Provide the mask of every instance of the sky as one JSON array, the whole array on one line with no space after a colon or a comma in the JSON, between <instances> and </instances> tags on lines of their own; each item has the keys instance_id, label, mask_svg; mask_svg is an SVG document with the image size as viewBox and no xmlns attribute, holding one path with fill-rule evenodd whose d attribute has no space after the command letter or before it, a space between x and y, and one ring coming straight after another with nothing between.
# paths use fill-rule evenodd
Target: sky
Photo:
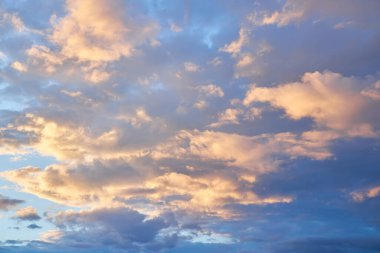
<instances>
[{"instance_id":1,"label":"sky","mask_svg":"<svg viewBox=\"0 0 380 253\"><path fill-rule=\"evenodd\" d=\"M251 0L0 0L0 252L21 253L152 253L221 253L380 253L380 3L376 0L271 0L267 1Z\"/></svg>"}]
</instances>

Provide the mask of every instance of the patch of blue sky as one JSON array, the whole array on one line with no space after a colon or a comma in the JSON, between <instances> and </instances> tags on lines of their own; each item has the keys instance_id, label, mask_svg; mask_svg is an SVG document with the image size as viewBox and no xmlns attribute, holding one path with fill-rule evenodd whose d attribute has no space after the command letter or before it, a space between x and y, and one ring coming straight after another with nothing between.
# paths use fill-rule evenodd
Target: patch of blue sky
<instances>
[{"instance_id":1,"label":"patch of blue sky","mask_svg":"<svg viewBox=\"0 0 380 253\"><path fill-rule=\"evenodd\" d=\"M6 90L10 85L11 84L5 82L1 82L0 85L0 110L19 111L21 111L27 108L28 106L29 99L27 97L18 95L19 96L11 96L7 94ZM0 69L1 67L1 62L0 64Z\"/></svg>"},{"instance_id":2,"label":"patch of blue sky","mask_svg":"<svg viewBox=\"0 0 380 253\"><path fill-rule=\"evenodd\" d=\"M209 26L204 28L203 31L203 42L208 48L212 48L214 44L213 41L213 37L218 34L220 30L220 26L214 25L216 26Z\"/></svg>"},{"instance_id":3,"label":"patch of blue sky","mask_svg":"<svg viewBox=\"0 0 380 253\"><path fill-rule=\"evenodd\" d=\"M10 61L9 57L4 53L5 52L0 51L0 69L4 69L5 68L9 65Z\"/></svg>"},{"instance_id":4,"label":"patch of blue sky","mask_svg":"<svg viewBox=\"0 0 380 253\"><path fill-rule=\"evenodd\" d=\"M0 241L11 240L35 240L39 239L42 233L55 228L53 224L45 220L44 214L54 213L69 209L79 210L76 208L69 207L56 203L52 202L46 199L40 198L38 196L23 192L22 189L7 181L0 179L0 194L13 199L19 199L25 201L25 202L6 212L1 212L0 227L7 228L7 233L0 233ZM0 156L0 165L1 163L0 171L10 170L30 166L35 166L41 168L45 167L56 162L55 158L46 156L42 156L35 152L24 155L4 155ZM29 221L19 221L12 218L15 214L17 209L21 208L31 206L37 209L38 213L42 217L41 220L31 222ZM34 223L41 227L40 229L31 229L26 226Z\"/></svg>"},{"instance_id":5,"label":"patch of blue sky","mask_svg":"<svg viewBox=\"0 0 380 253\"><path fill-rule=\"evenodd\" d=\"M0 155L0 171L3 171L15 169L23 167L32 165L41 168L43 168L47 166L56 162L56 158L49 156L42 156L35 152L30 152L32 153L22 154L14 154Z\"/></svg>"}]
</instances>

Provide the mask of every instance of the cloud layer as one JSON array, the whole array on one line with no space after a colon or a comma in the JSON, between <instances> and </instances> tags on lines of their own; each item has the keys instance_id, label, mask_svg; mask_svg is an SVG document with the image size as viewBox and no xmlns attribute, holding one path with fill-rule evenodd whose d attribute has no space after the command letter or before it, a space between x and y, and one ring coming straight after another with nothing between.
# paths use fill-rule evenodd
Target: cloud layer
<instances>
[{"instance_id":1,"label":"cloud layer","mask_svg":"<svg viewBox=\"0 0 380 253\"><path fill-rule=\"evenodd\" d=\"M364 4L353 1L224 1L106 1L72 0L49 2L37 0L16 2L4 1L0 3L0 113L1 192L0 197L1 223L0 248L8 252L189 252L377 252L380 233L379 218L380 174L378 170L379 156L380 63L378 1L370 0Z\"/></svg>"}]
</instances>

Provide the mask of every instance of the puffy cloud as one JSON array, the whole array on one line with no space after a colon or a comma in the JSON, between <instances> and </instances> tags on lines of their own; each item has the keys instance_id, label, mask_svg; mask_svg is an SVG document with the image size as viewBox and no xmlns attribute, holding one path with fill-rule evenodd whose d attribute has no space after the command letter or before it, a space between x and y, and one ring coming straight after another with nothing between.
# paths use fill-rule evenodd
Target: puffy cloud
<instances>
[{"instance_id":1,"label":"puffy cloud","mask_svg":"<svg viewBox=\"0 0 380 253\"><path fill-rule=\"evenodd\" d=\"M62 165L50 166L43 170L31 167L24 168L14 171L10 171L4 174L5 177L11 180L22 184L25 190L38 196L62 203L71 204L82 204L94 202L98 202L100 197L110 199L114 198L116 193L122 191L125 186L129 184L134 185L140 183L143 177L142 171L136 171L125 162L116 160L117 161L108 161L108 163L99 161L94 164L85 164L74 167L66 166ZM88 171L92 171L89 175Z\"/></svg>"},{"instance_id":2,"label":"puffy cloud","mask_svg":"<svg viewBox=\"0 0 380 253\"><path fill-rule=\"evenodd\" d=\"M245 168L256 173L265 173L275 170L280 160L273 158L279 155L301 156L305 156L317 159L324 159L331 155L326 148L326 142L330 138L327 136L321 139L312 137L317 133L311 132L307 132L300 136L290 133L281 133L273 135L266 134L255 136L248 136L211 131L181 131L171 140L166 143L159 146L152 154L153 158L157 159L161 159L172 156L184 159L185 158L197 157L198 159L223 161L229 166L235 166Z\"/></svg>"},{"instance_id":3,"label":"puffy cloud","mask_svg":"<svg viewBox=\"0 0 380 253\"><path fill-rule=\"evenodd\" d=\"M51 16L51 24L52 28L43 32L49 43L37 45L32 45L26 52L28 56L27 63L31 66L39 71L51 74L55 73L58 68L65 70L68 75L78 74L84 80L90 83L102 83L110 79L113 72L106 69L108 63L116 61L124 57L130 57L136 53L138 47L144 44L154 44L156 35L159 29L158 24L151 19L136 11L128 4L124 1L118 0L111 3L104 0L100 0L94 5L92 1L85 0L77 1L68 0L65 2L66 12L64 17Z\"/></svg>"},{"instance_id":4,"label":"puffy cloud","mask_svg":"<svg viewBox=\"0 0 380 253\"><path fill-rule=\"evenodd\" d=\"M13 217L16 219L26 221L33 221L40 220L41 218L38 214L36 209L31 206L30 206L17 210L16 215Z\"/></svg>"},{"instance_id":5,"label":"puffy cloud","mask_svg":"<svg viewBox=\"0 0 380 253\"><path fill-rule=\"evenodd\" d=\"M76 211L67 211L54 216L55 209L41 205L37 213L47 212L57 228L46 233L47 226L35 231L20 228L19 232L43 232L42 241L29 243L27 251L43 251L74 252L156 251L173 246L180 240L178 252L213 252L222 242L224 251L269 251L264 245L280 244L306 234L312 236L325 232L327 236L343 236L347 233L376 234L378 215L369 206L374 201L363 201L377 196L378 174L374 169L377 144L367 145L372 138L378 136L379 81L375 73L378 59L377 32L372 28L378 25L377 3L370 1L367 5L350 2L344 7L341 2L287 1L283 10L276 10L277 1L255 3L222 1L175 3L168 1L97 1L97 6L89 1L61 1L51 4L5 1L0 7L8 6L27 25L45 31L31 34L29 28L18 29L8 18L1 43L0 68L0 107L11 111L2 110L0 124L0 153L14 155L32 152L23 159L6 166L1 176L14 183L23 191L60 204L59 208L76 205ZM45 165L34 155L38 153L56 158L55 164ZM360 213L371 213L356 223L350 218L356 215L349 209L360 207ZM24 107L16 109L5 100L16 101L21 96L27 99ZM348 192L357 192L363 200L360 204L343 197ZM250 87L244 98L248 83L268 84L268 87ZM342 152L352 160L340 163ZM175 217L175 222L165 215L169 209ZM257 15L245 18L253 9ZM326 69L341 73L317 72ZM302 81L293 81L305 72ZM22 168L10 170L9 166ZM298 26L287 25L300 22Z\"/></svg>"},{"instance_id":6,"label":"puffy cloud","mask_svg":"<svg viewBox=\"0 0 380 253\"><path fill-rule=\"evenodd\" d=\"M72 247L86 247L93 248L102 247L107 245L116 248L125 248L145 250L151 248L165 248L174 246L171 233L163 233L165 229L174 224L172 218L158 217L150 218L140 213L125 207L109 208L95 209L76 212L70 211L61 212L51 218L53 222L63 229L56 235L50 236L46 239L51 242L53 241L57 244Z\"/></svg>"},{"instance_id":7,"label":"puffy cloud","mask_svg":"<svg viewBox=\"0 0 380 253\"><path fill-rule=\"evenodd\" d=\"M19 204L24 203L24 201L23 200L13 199L6 197L2 195L0 195L0 210L7 210L13 207L18 205Z\"/></svg>"},{"instance_id":8,"label":"puffy cloud","mask_svg":"<svg viewBox=\"0 0 380 253\"><path fill-rule=\"evenodd\" d=\"M91 1L86 0L76 1L69 0L66 2L67 14L64 18L57 20L50 38L52 41L61 47L61 54L68 58L73 58L82 61L114 61L123 56L129 56L133 54L136 46L148 40L152 40L158 28L156 24L145 17L141 15L133 15L124 1L115 1L111 3L101 0L95 4Z\"/></svg>"},{"instance_id":9,"label":"puffy cloud","mask_svg":"<svg viewBox=\"0 0 380 253\"><path fill-rule=\"evenodd\" d=\"M291 119L298 120L305 117L311 117L319 127L340 131L352 136L376 136L376 130L379 123L375 116L378 103L361 92L367 87L371 87L371 82L353 77L345 77L339 74L330 72L315 72L313 73L305 73L302 78L301 82L297 82L284 84L274 87L260 87L252 86L247 93L243 103L247 106L255 102L268 102L271 106L282 109Z\"/></svg>"},{"instance_id":10,"label":"puffy cloud","mask_svg":"<svg viewBox=\"0 0 380 253\"><path fill-rule=\"evenodd\" d=\"M210 127L219 127L226 124L238 124L240 123L239 119L239 115L243 114L243 111L240 109L231 108L227 108L225 111L219 114L218 115L218 121L214 123L210 124Z\"/></svg>"},{"instance_id":11,"label":"puffy cloud","mask_svg":"<svg viewBox=\"0 0 380 253\"><path fill-rule=\"evenodd\" d=\"M166 200L168 206L173 210L185 210L188 212L200 213L206 215L228 218L232 216L239 216L239 213L235 213L224 206L234 204L251 205L260 205L278 203L288 203L292 201L292 197L280 196L275 196L264 198L257 195L248 188L253 186L255 179L253 176L243 175L236 179L214 175L207 175L198 178L189 176L184 174L174 173L168 173L164 175L153 179L146 183L149 189L155 189L155 193L150 196L153 199L161 200L162 199Z\"/></svg>"},{"instance_id":12,"label":"puffy cloud","mask_svg":"<svg viewBox=\"0 0 380 253\"><path fill-rule=\"evenodd\" d=\"M115 127L111 129L104 129L96 131L92 131L84 126L81 127L72 122L67 122L64 124L57 119L52 119L46 118L33 114L26 114L20 117L16 115L13 123L9 124L1 130L3 134L0 139L4 146L11 150L23 145L33 147L41 153L45 155L52 155L59 159L88 159L90 160L99 155L104 158L108 158L124 156L138 152L142 147L138 148L139 142L135 148L125 143L125 138L133 138L131 132L121 127ZM165 128L165 123L158 119L153 118L141 107L136 109L133 114L123 114L117 115L112 119L115 123L126 124L132 130L144 132L147 128L152 128L159 132ZM82 98L80 93L70 92L64 90L61 92L71 97L84 100L87 103L92 103ZM130 137L125 136L126 134Z\"/></svg>"},{"instance_id":13,"label":"puffy cloud","mask_svg":"<svg viewBox=\"0 0 380 253\"><path fill-rule=\"evenodd\" d=\"M51 166L43 170L36 168L25 168L1 174L6 178L22 186L24 191L67 205L89 206L104 206L119 200L127 203L131 202L131 207L150 213L160 212L169 207L174 211L185 211L193 213L201 213L213 216L228 217L232 214L225 205L236 203L241 204L266 204L291 201L291 197L274 196L262 198L254 193L251 189L255 182L255 176L247 171L235 168L237 175L233 176L226 172L218 175L217 171L209 167L202 169L194 162L190 161L186 162L186 171L177 172L176 161L173 160L174 164L162 162L147 164L143 167L134 168L135 164L129 164L125 161L105 161L68 167L62 166ZM137 199L145 203L141 208L138 204ZM162 171L154 170L155 166L160 167ZM143 160L138 162L142 164Z\"/></svg>"},{"instance_id":14,"label":"puffy cloud","mask_svg":"<svg viewBox=\"0 0 380 253\"><path fill-rule=\"evenodd\" d=\"M181 131L173 138L148 150L142 150L134 155L127 156L123 159L103 160L95 160L85 163L64 164L49 166L43 170L38 168L28 167L17 170L4 172L2 176L20 185L26 191L57 202L76 205L102 205L113 202L117 198L128 200L136 198L142 198L152 203L167 203L162 207L169 206L174 210L187 210L193 212L201 212L221 216L228 216L232 214L225 207L231 203L246 204L262 204L291 201L291 197L273 196L263 198L255 194L251 189L255 182L255 177L264 173L275 172L285 158L310 157L314 159L325 159L331 156L328 147L329 141L336 136L317 132L307 132L301 135L286 133L271 135L247 136L210 131ZM234 175L230 174L228 170L235 170ZM186 184L190 188L183 188Z\"/></svg>"}]
</instances>

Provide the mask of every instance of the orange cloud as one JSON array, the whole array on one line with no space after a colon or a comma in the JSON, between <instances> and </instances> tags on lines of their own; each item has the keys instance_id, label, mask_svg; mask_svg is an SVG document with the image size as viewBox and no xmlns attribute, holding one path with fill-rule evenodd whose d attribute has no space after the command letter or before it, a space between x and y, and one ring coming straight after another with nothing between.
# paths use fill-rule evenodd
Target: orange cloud
<instances>
[{"instance_id":1,"label":"orange cloud","mask_svg":"<svg viewBox=\"0 0 380 253\"><path fill-rule=\"evenodd\" d=\"M351 77L345 77L339 74L330 72L316 72L312 73L305 73L300 82L282 84L276 87L257 87L253 86L247 93L243 103L247 106L255 102L267 102L272 106L278 108L283 109L290 118L297 120L306 117L312 118L319 127L345 132L347 134L353 136L357 135L362 136L372 136L376 135L374 127L378 122L375 122L376 118L370 116L374 111L374 101L361 93L361 90L368 85L365 81Z\"/></svg>"}]
</instances>

